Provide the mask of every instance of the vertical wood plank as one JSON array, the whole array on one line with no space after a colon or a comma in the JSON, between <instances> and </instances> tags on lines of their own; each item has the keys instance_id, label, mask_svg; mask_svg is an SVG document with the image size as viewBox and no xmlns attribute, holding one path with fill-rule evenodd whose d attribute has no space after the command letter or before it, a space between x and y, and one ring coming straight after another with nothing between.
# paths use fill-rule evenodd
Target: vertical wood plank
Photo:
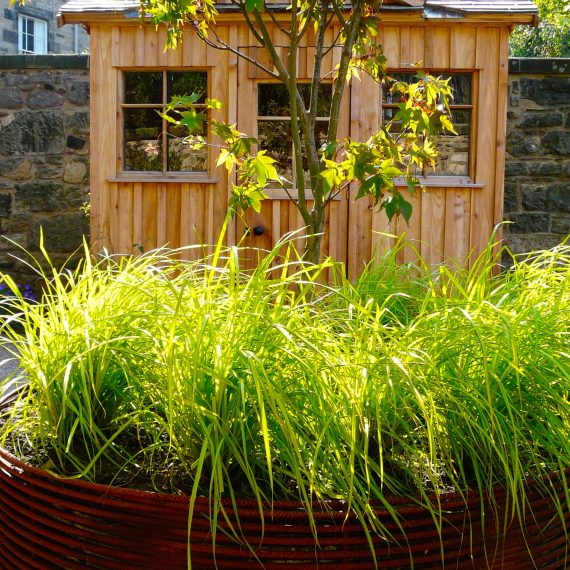
<instances>
[{"instance_id":1,"label":"vertical wood plank","mask_svg":"<svg viewBox=\"0 0 570 570\"><path fill-rule=\"evenodd\" d=\"M143 225L143 192L141 183L135 183L133 189L133 249L135 253L140 253L143 247L144 236Z\"/></svg>"},{"instance_id":2,"label":"vertical wood plank","mask_svg":"<svg viewBox=\"0 0 570 570\"><path fill-rule=\"evenodd\" d=\"M118 53L119 65L123 67L131 67L135 66L136 49L135 46L136 29L132 26L123 26L120 30L120 42L116 49L118 48Z\"/></svg>"},{"instance_id":3,"label":"vertical wood plank","mask_svg":"<svg viewBox=\"0 0 570 570\"><path fill-rule=\"evenodd\" d=\"M413 65L417 65L421 66L425 63L426 57L426 51L425 46L426 42L425 37L425 26L414 26L410 28L409 38L409 46L408 51L410 63Z\"/></svg>"},{"instance_id":4,"label":"vertical wood plank","mask_svg":"<svg viewBox=\"0 0 570 570\"><path fill-rule=\"evenodd\" d=\"M121 65L121 28L115 25L110 29L111 37L111 56L110 61L112 66L117 67Z\"/></svg>"},{"instance_id":5,"label":"vertical wood plank","mask_svg":"<svg viewBox=\"0 0 570 570\"><path fill-rule=\"evenodd\" d=\"M207 45L197 37L196 33L190 30L185 30L182 47L182 65L185 67L204 67L206 60Z\"/></svg>"},{"instance_id":6,"label":"vertical wood plank","mask_svg":"<svg viewBox=\"0 0 570 570\"><path fill-rule=\"evenodd\" d=\"M90 236L91 246L95 252L104 247L108 247L108 241L103 235L103 213L105 201L105 187L102 182L98 165L100 161L100 150L102 143L102 135L98 123L94 121L90 130L90 184L91 188L90 197ZM102 64L100 38L100 28L96 26L91 26L90 48L91 52L90 77L90 117L100 116L102 99Z\"/></svg>"},{"instance_id":7,"label":"vertical wood plank","mask_svg":"<svg viewBox=\"0 0 570 570\"><path fill-rule=\"evenodd\" d=\"M450 47L450 65L451 69L474 69L476 62L476 27L456 26L451 28Z\"/></svg>"},{"instance_id":8,"label":"vertical wood plank","mask_svg":"<svg viewBox=\"0 0 570 570\"><path fill-rule=\"evenodd\" d=\"M116 222L118 225L118 248L119 252L127 254L133 253L133 218L134 214L133 209L133 184L114 185L119 186L117 190L118 198L118 205L117 212L118 218Z\"/></svg>"},{"instance_id":9,"label":"vertical wood plank","mask_svg":"<svg viewBox=\"0 0 570 570\"><path fill-rule=\"evenodd\" d=\"M180 185L180 247L184 248L181 252L181 259L188 260L192 259L192 250L188 247L192 242L191 237L192 235L190 223L190 218L189 214L191 206L191 199L190 186L187 182Z\"/></svg>"},{"instance_id":10,"label":"vertical wood plank","mask_svg":"<svg viewBox=\"0 0 570 570\"><path fill-rule=\"evenodd\" d=\"M421 216L423 194L421 190L410 194L406 191L404 195L407 200L412 204L412 214L408 225L400 215L399 226L405 232L407 245L403 250L403 262L406 263L410 262L414 264L417 260L417 252L421 252L421 226L422 214Z\"/></svg>"},{"instance_id":11,"label":"vertical wood plank","mask_svg":"<svg viewBox=\"0 0 570 570\"><path fill-rule=\"evenodd\" d=\"M450 28L442 26L431 26L426 28L426 47L425 51L426 65L428 68L439 69L445 69L450 67Z\"/></svg>"},{"instance_id":12,"label":"vertical wood plank","mask_svg":"<svg viewBox=\"0 0 570 570\"><path fill-rule=\"evenodd\" d=\"M145 65L146 59L145 49L146 43L146 35L145 28L141 27L137 27L135 32L134 47L134 66L141 67Z\"/></svg>"},{"instance_id":13,"label":"vertical wood plank","mask_svg":"<svg viewBox=\"0 0 570 570\"><path fill-rule=\"evenodd\" d=\"M387 60L387 64L388 68L398 68L401 66L400 45L400 28L398 27L387 26L382 29L382 43L384 51L384 54Z\"/></svg>"},{"instance_id":14,"label":"vertical wood plank","mask_svg":"<svg viewBox=\"0 0 570 570\"><path fill-rule=\"evenodd\" d=\"M471 214L471 247L479 252L484 249L491 235L495 210L496 153L497 133L498 129L497 104L499 89L497 82L499 74L499 54L500 28L492 27L479 27L477 33L476 66L480 69L478 87L476 121L475 127L478 137L475 168L475 176L476 182L483 184L484 188L472 193Z\"/></svg>"},{"instance_id":15,"label":"vertical wood plank","mask_svg":"<svg viewBox=\"0 0 570 570\"><path fill-rule=\"evenodd\" d=\"M156 67L158 64L158 36L153 27L149 26L143 28L144 32L145 49L144 52L144 65L148 67Z\"/></svg>"},{"instance_id":16,"label":"vertical wood plank","mask_svg":"<svg viewBox=\"0 0 570 570\"><path fill-rule=\"evenodd\" d=\"M503 219L504 195L505 159L506 149L506 132L508 88L508 70L509 30L505 25L500 29L499 48L498 87L497 110L498 108L497 118L496 151L495 179L494 184L494 210L493 227L501 223ZM503 233L503 226L499 225L495 239L501 240Z\"/></svg>"},{"instance_id":17,"label":"vertical wood plank","mask_svg":"<svg viewBox=\"0 0 570 570\"><path fill-rule=\"evenodd\" d=\"M421 253L424 260L429 264L436 265L442 262L444 253L445 235L445 211L446 205L445 194L446 190L437 188L428 187L422 197L421 226Z\"/></svg>"},{"instance_id":18,"label":"vertical wood plank","mask_svg":"<svg viewBox=\"0 0 570 570\"><path fill-rule=\"evenodd\" d=\"M111 253L125 253L121 250L120 229L119 202L119 193L116 183L110 183L109 186L109 240Z\"/></svg>"},{"instance_id":19,"label":"vertical wood plank","mask_svg":"<svg viewBox=\"0 0 570 570\"><path fill-rule=\"evenodd\" d=\"M407 67L414 63L412 60L410 52L410 26L402 25L400 28L400 39L399 52L400 50L399 59L399 65L403 67Z\"/></svg>"},{"instance_id":20,"label":"vertical wood plank","mask_svg":"<svg viewBox=\"0 0 570 570\"><path fill-rule=\"evenodd\" d=\"M117 141L117 123L118 119L116 105L107 103L116 100L117 86L117 71L108 64L112 61L113 43L112 31L108 28L94 26L93 33L95 40L95 49L98 56L94 58L94 65L92 65L91 86L92 116L99 118L91 128L91 165L92 214L94 218L95 234L92 238L96 247L107 247L111 252L113 247L111 232L111 197L112 185L107 180L116 176L116 146L113 141Z\"/></svg>"},{"instance_id":21,"label":"vertical wood plank","mask_svg":"<svg viewBox=\"0 0 570 570\"><path fill-rule=\"evenodd\" d=\"M211 186L211 192L213 199L213 235L214 241L211 243L216 243L227 213L228 207L228 177L224 171L221 169L217 184ZM230 61L228 52L218 53L216 66L212 68L211 72L213 76L213 85L212 89L215 96L225 103L231 99L229 88ZM220 39L226 43L230 43L229 28L224 26L218 32ZM216 112L215 116L219 120L228 121L228 108L227 106ZM228 234L224 238L226 245L228 242ZM236 109L234 105L232 112L236 114ZM231 236L231 241L235 241L235 236ZM213 168L214 160L211 164Z\"/></svg>"},{"instance_id":22,"label":"vertical wood plank","mask_svg":"<svg viewBox=\"0 0 570 570\"><path fill-rule=\"evenodd\" d=\"M142 221L143 235L142 246L143 252L147 252L157 248L157 210L158 206L157 201L157 186L153 183L145 183L142 187Z\"/></svg>"},{"instance_id":23,"label":"vertical wood plank","mask_svg":"<svg viewBox=\"0 0 570 570\"><path fill-rule=\"evenodd\" d=\"M162 67L166 67L168 64L168 53L165 49L165 45L167 36L167 32L165 26L161 25L155 33L156 35L156 61L158 66Z\"/></svg>"},{"instance_id":24,"label":"vertical wood plank","mask_svg":"<svg viewBox=\"0 0 570 570\"><path fill-rule=\"evenodd\" d=\"M166 241L170 248L178 248L182 245L181 240L181 184L175 184L171 183L165 186L166 194L166 219L165 223L166 227Z\"/></svg>"},{"instance_id":25,"label":"vertical wood plank","mask_svg":"<svg viewBox=\"0 0 570 570\"><path fill-rule=\"evenodd\" d=\"M272 238L272 243L275 244L279 241L283 234L281 223L281 200L273 200L271 205L272 209L271 216L272 222L271 226Z\"/></svg>"},{"instance_id":26,"label":"vertical wood plank","mask_svg":"<svg viewBox=\"0 0 570 570\"><path fill-rule=\"evenodd\" d=\"M167 207L167 194L168 192L166 183L157 183L156 218L156 240L157 242L155 247L163 247L168 244L167 224L169 223L169 213Z\"/></svg>"},{"instance_id":27,"label":"vertical wood plank","mask_svg":"<svg viewBox=\"0 0 570 570\"><path fill-rule=\"evenodd\" d=\"M445 224L446 230L445 234L444 255L446 260L452 260L457 263L461 263L467 260L469 252L470 228L470 219L469 221L471 192L469 189L447 189L446 194Z\"/></svg>"},{"instance_id":28,"label":"vertical wood plank","mask_svg":"<svg viewBox=\"0 0 570 570\"><path fill-rule=\"evenodd\" d=\"M353 278L357 276L363 268L365 261L369 260L372 252L373 236L372 232L373 218L372 204L370 198L354 199L357 189L356 185L352 185L348 207L347 265L349 277ZM350 128L350 136L356 140L365 140L373 131L377 129L380 121L380 91L377 84L367 76L363 76L361 81L352 83L351 91L350 113L351 117Z\"/></svg>"},{"instance_id":29,"label":"vertical wood plank","mask_svg":"<svg viewBox=\"0 0 570 570\"><path fill-rule=\"evenodd\" d=\"M395 220L390 223L384 211L380 211L378 207L373 210L372 217L372 230L371 253L370 259L378 261L391 249L394 247L396 230Z\"/></svg>"},{"instance_id":30,"label":"vertical wood plank","mask_svg":"<svg viewBox=\"0 0 570 570\"><path fill-rule=\"evenodd\" d=\"M228 56L227 85L227 94L232 93L238 94L238 56L230 52ZM236 124L238 120L238 97L227 96L227 121L231 124ZM229 221L227 231L227 245L231 246L236 244L236 225L235 221ZM228 180L228 175L224 167L217 167L217 175L226 182L227 205L229 201L231 193L231 185ZM229 44L237 49L239 42L238 30L237 26L232 26L229 30Z\"/></svg>"}]
</instances>

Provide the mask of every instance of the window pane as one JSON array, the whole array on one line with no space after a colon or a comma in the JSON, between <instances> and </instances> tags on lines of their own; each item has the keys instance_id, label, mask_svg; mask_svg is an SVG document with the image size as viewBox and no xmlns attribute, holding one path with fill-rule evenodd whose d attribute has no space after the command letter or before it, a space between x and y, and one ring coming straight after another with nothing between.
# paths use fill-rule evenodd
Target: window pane
<instances>
[{"instance_id":1,"label":"window pane","mask_svg":"<svg viewBox=\"0 0 570 570\"><path fill-rule=\"evenodd\" d=\"M155 109L124 109L124 169L130 171L162 171L162 120Z\"/></svg>"},{"instance_id":2,"label":"window pane","mask_svg":"<svg viewBox=\"0 0 570 570\"><path fill-rule=\"evenodd\" d=\"M260 120L258 123L258 138L260 142L260 147L265 150L269 156L277 161L277 171L291 183L286 186L290 187L293 186L294 178L293 155L291 131L291 125L289 120ZM319 147L325 142L329 120L319 120L316 124L315 130L317 138L317 147ZM310 188L310 178L303 145L303 161L305 188Z\"/></svg>"},{"instance_id":3,"label":"window pane","mask_svg":"<svg viewBox=\"0 0 570 570\"><path fill-rule=\"evenodd\" d=\"M450 84L452 88L453 98L451 102L452 105L471 105L471 74L453 74L451 78Z\"/></svg>"},{"instance_id":4,"label":"window pane","mask_svg":"<svg viewBox=\"0 0 570 570\"><path fill-rule=\"evenodd\" d=\"M287 88L281 84L258 84L258 115L263 116L267 116L286 117L290 116L289 107L289 97ZM332 84L320 84L319 91L317 109L317 116L324 117L328 117L330 110L330 105L332 94ZM298 88L305 105L308 108L310 101L310 84L299 84Z\"/></svg>"},{"instance_id":5,"label":"window pane","mask_svg":"<svg viewBox=\"0 0 570 570\"><path fill-rule=\"evenodd\" d=\"M401 94L394 94L390 91L390 87L394 81L405 83L413 83L416 79L414 72L397 72L395 73L389 73L388 76L392 81L388 86L382 87L382 102L390 104L396 104L400 102L400 98Z\"/></svg>"},{"instance_id":6,"label":"window pane","mask_svg":"<svg viewBox=\"0 0 570 570\"><path fill-rule=\"evenodd\" d=\"M125 90L124 102L128 104L158 104L162 103L162 72L124 72Z\"/></svg>"},{"instance_id":7,"label":"window pane","mask_svg":"<svg viewBox=\"0 0 570 570\"><path fill-rule=\"evenodd\" d=\"M286 117L290 116L289 109L289 99L288 92L285 86L281 84L258 84L258 115L263 116Z\"/></svg>"},{"instance_id":8,"label":"window pane","mask_svg":"<svg viewBox=\"0 0 570 570\"><path fill-rule=\"evenodd\" d=\"M169 72L167 75L167 85L168 89L167 98L168 103L174 96L184 96L194 93L202 95L197 103L204 103L207 96L207 72Z\"/></svg>"},{"instance_id":9,"label":"window pane","mask_svg":"<svg viewBox=\"0 0 570 570\"><path fill-rule=\"evenodd\" d=\"M268 155L277 161L277 171L289 181L293 180L291 125L289 121L271 120L258 121L258 138L262 149L266 150Z\"/></svg>"},{"instance_id":10,"label":"window pane","mask_svg":"<svg viewBox=\"0 0 570 570\"><path fill-rule=\"evenodd\" d=\"M167 163L168 163L167 169L171 172L207 172L207 148L205 147L198 150L191 148L189 144L183 140L188 134L187 128L183 126L169 124L168 129L167 145L168 149ZM204 124L201 136L207 138L207 127L205 122Z\"/></svg>"},{"instance_id":11,"label":"window pane","mask_svg":"<svg viewBox=\"0 0 570 570\"><path fill-rule=\"evenodd\" d=\"M36 41L35 52L38 53L47 54L47 22L43 21L38 21L36 24Z\"/></svg>"},{"instance_id":12,"label":"window pane","mask_svg":"<svg viewBox=\"0 0 570 570\"><path fill-rule=\"evenodd\" d=\"M452 112L452 121L458 134L447 133L435 136L434 138L438 154L436 161L435 171L429 169L428 174L437 175L454 175L467 176L469 173L469 137L471 117L471 112L467 110L456 110Z\"/></svg>"}]
</instances>

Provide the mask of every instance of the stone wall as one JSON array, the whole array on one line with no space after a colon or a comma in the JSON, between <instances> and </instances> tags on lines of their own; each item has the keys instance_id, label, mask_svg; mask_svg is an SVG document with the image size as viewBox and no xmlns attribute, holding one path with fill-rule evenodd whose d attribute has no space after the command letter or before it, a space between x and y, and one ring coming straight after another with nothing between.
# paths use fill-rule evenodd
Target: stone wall
<instances>
[{"instance_id":1,"label":"stone wall","mask_svg":"<svg viewBox=\"0 0 570 570\"><path fill-rule=\"evenodd\" d=\"M505 228L505 242L514 253L521 253L536 249L551 247L561 242L570 232L570 59L521 59L510 59L509 74L509 99L504 215L505 220L513 222Z\"/></svg>"},{"instance_id":2,"label":"stone wall","mask_svg":"<svg viewBox=\"0 0 570 570\"><path fill-rule=\"evenodd\" d=\"M39 254L41 227L45 246L56 263L62 262L81 244L88 225L81 207L88 198L89 124L89 84L87 56L0 56L0 236L0 270L10 273L21 283L31 283L35 278L22 260L22 253L16 243L35 255Z\"/></svg>"},{"instance_id":3,"label":"stone wall","mask_svg":"<svg viewBox=\"0 0 570 570\"><path fill-rule=\"evenodd\" d=\"M62 54L69 53L86 53L89 48L89 35L78 25L69 25L58 27L56 19L57 13L60 7L66 0L34 0L30 2L21 3L17 0L11 6L9 0L0 0L0 54L17 54L19 49L18 36L18 16L21 15L45 21L47 25L47 47L48 53Z\"/></svg>"}]
</instances>

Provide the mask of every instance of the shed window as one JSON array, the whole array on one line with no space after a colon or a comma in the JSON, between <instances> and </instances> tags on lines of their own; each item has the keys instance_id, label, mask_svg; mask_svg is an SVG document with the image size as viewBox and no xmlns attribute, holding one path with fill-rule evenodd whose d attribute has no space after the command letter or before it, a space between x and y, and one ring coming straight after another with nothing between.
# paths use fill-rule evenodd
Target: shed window
<instances>
[{"instance_id":1,"label":"shed window","mask_svg":"<svg viewBox=\"0 0 570 570\"><path fill-rule=\"evenodd\" d=\"M471 135L473 106L472 99L472 76L468 73L454 73L452 74L442 74L451 78L450 83L452 87L453 99L450 104L451 119L457 134L446 133L435 136L435 142L438 152L438 156L436 160L435 169L428 168L422 173L427 176L470 176ZM398 101L393 100L392 93L383 93L382 103L384 120L390 120L396 115ZM389 76L398 81L410 83L416 80L414 72L390 72Z\"/></svg>"},{"instance_id":2,"label":"shed window","mask_svg":"<svg viewBox=\"0 0 570 570\"><path fill-rule=\"evenodd\" d=\"M262 148L267 150L267 154L277 161L279 174L286 179L288 188L295 189L295 167L292 144L291 125L288 90L284 85L271 83L259 83L258 88L257 134ZM318 97L316 126L317 144L323 143L326 139L329 121L328 115L332 93L332 84L321 84ZM299 84L298 88L306 106L309 107L310 97L310 84ZM309 189L311 185L308 170L305 163L305 188Z\"/></svg>"},{"instance_id":3,"label":"shed window","mask_svg":"<svg viewBox=\"0 0 570 570\"><path fill-rule=\"evenodd\" d=\"M176 96L190 95L194 93L201 95L195 108L205 110L208 87L208 75L206 71L125 71L123 77L123 100L121 105L123 129L122 158L122 171L148 172L153 174L188 173L205 174L208 169L208 148L194 149L183 140L188 133L185 127L172 124L158 114L166 112L166 105ZM207 126L205 121L201 133L193 133L207 137Z\"/></svg>"}]
</instances>

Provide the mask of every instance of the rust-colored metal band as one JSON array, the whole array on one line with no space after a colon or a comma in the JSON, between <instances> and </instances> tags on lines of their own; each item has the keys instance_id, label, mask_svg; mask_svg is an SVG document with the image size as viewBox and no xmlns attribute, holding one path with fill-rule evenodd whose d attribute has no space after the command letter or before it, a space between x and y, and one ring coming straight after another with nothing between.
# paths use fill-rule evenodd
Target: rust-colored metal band
<instances>
[{"instance_id":1,"label":"rust-colored metal band","mask_svg":"<svg viewBox=\"0 0 570 570\"><path fill-rule=\"evenodd\" d=\"M0 448L0 570L17 570L66 568L80 570L89 569L186 569L188 544L194 569L246 570L251 569L286 570L371 570L374 565L369 543L357 519L346 515L343 502L332 502L314 513L320 544L315 545L310 523L302 506L296 502L277 502L260 517L255 501L239 501L239 529L256 553L228 536L227 525L221 525L216 537L215 560L209 518L210 502L200 497L195 504L190 540L188 536L188 498L107 486L76 480L57 478L45 471L31 466ZM525 568L558 569L563 567L569 548L567 530L570 526L569 510L563 513L564 523L549 499L536 488L529 488L525 529L514 519L505 537L502 522L496 527L490 502L473 493L464 498L457 494L445 495L441 505L443 512L441 539L447 568L490 568L519 570ZM403 499L392 501L400 516L405 537L387 511L379 508L376 513L394 537L390 540L373 537L375 553L381 568L409 568L411 556L417 569L441 568L440 540L435 523L428 512ZM565 481L553 476L552 487L561 499L565 497ZM504 498L504 492L498 488L494 498L499 505ZM226 504L230 520L238 526L230 505ZM486 508L485 525L481 522L481 508ZM570 479L570 469L566 474L566 485Z\"/></svg>"}]
</instances>

